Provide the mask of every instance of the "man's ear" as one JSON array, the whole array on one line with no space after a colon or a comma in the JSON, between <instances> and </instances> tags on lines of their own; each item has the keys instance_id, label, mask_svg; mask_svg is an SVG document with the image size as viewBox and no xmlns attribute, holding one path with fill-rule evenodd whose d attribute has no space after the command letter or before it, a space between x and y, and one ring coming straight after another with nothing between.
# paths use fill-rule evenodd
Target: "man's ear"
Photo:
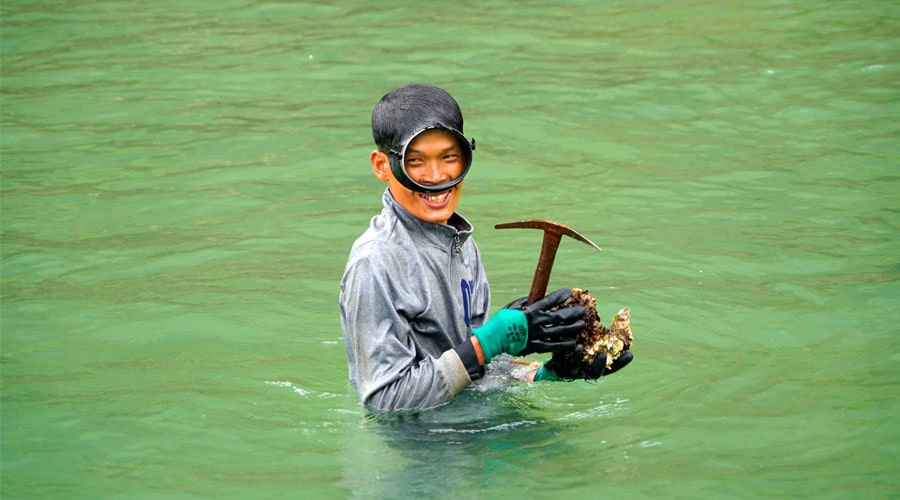
<instances>
[{"instance_id":1,"label":"man's ear","mask_svg":"<svg viewBox=\"0 0 900 500\"><path fill-rule=\"evenodd\" d=\"M370 162L371 162L374 175L381 181L386 182L389 180L390 166L390 160L386 154L374 149L370 155Z\"/></svg>"}]
</instances>

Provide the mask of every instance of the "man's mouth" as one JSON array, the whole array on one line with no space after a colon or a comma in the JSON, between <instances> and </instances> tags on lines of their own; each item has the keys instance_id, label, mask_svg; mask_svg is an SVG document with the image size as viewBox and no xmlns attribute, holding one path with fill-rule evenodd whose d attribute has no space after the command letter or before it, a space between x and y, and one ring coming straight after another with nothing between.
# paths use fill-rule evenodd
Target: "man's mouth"
<instances>
[{"instance_id":1,"label":"man's mouth","mask_svg":"<svg viewBox=\"0 0 900 500\"><path fill-rule=\"evenodd\" d=\"M441 193L429 194L418 194L424 201L428 206L435 208L439 208L445 205L448 201L450 197L452 189Z\"/></svg>"}]
</instances>

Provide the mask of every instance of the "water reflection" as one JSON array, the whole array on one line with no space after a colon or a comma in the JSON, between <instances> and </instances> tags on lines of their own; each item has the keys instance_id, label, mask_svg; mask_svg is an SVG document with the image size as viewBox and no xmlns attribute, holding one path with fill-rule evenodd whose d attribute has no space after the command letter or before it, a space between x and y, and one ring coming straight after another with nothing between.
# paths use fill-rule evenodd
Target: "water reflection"
<instances>
[{"instance_id":1,"label":"water reflection","mask_svg":"<svg viewBox=\"0 0 900 500\"><path fill-rule=\"evenodd\" d=\"M393 498L414 495L439 496L455 491L467 491L473 486L470 481L487 480L497 471L521 468L523 461L509 458L539 449L550 449L559 438L560 426L546 420L536 405L529 385L510 378L506 371L494 370L483 379L466 390L452 403L437 408L420 411L381 413L367 412L359 426L351 431L344 444L344 485L356 493L381 498Z\"/></svg>"},{"instance_id":2,"label":"water reflection","mask_svg":"<svg viewBox=\"0 0 900 500\"><path fill-rule=\"evenodd\" d=\"M472 487L471 480L489 481L493 473L501 471L518 474L508 469L521 468L522 460L508 460L509 456L527 453L529 449L551 447L559 434L558 426L542 420L528 407L529 402L514 391L493 390L486 392L468 391L450 405L433 410L402 415L370 416L368 427L382 439L393 455L387 466L393 470L380 469L387 475L380 475L377 468L371 472L377 474L373 493L378 497L391 498L412 495L440 496L453 491L465 491Z\"/></svg>"},{"instance_id":3,"label":"water reflection","mask_svg":"<svg viewBox=\"0 0 900 500\"><path fill-rule=\"evenodd\" d=\"M430 410L379 414L367 412L357 427L348 431L343 444L343 485L359 496L385 498L407 497L413 495L440 496L459 491L517 491L536 486L546 487L559 480L545 464L556 464L565 472L568 466L582 457L592 463L583 463L584 472L612 467L625 475L632 466L626 463L627 451L618 446L615 439L609 443L596 435L597 426L592 423L624 409L624 400L600 401L590 406L573 405L566 394L553 394L568 387L575 392L590 391L587 382L539 384L527 384L509 376L515 367L502 361L486 378L469 388L450 404ZM504 484L492 482L502 477L519 478L515 483ZM545 470L539 473L533 468L535 464L544 464ZM565 473L566 480L571 482L571 474Z\"/></svg>"}]
</instances>

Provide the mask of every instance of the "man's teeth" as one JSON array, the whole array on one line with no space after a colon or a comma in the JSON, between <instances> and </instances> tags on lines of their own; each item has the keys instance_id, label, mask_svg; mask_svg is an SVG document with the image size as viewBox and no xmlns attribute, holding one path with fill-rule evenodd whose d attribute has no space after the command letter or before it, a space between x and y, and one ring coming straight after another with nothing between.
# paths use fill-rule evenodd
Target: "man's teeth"
<instances>
[{"instance_id":1,"label":"man's teeth","mask_svg":"<svg viewBox=\"0 0 900 500\"><path fill-rule=\"evenodd\" d=\"M438 202L442 201L447 198L448 195L449 197L449 191L444 193L433 195L424 195L424 198L429 201L434 202Z\"/></svg>"}]
</instances>

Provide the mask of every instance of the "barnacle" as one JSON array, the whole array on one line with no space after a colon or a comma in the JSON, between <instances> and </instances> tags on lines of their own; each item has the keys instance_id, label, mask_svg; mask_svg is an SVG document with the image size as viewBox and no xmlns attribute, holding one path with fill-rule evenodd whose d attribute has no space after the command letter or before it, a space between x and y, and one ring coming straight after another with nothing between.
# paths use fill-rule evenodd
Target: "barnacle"
<instances>
[{"instance_id":1,"label":"barnacle","mask_svg":"<svg viewBox=\"0 0 900 500\"><path fill-rule=\"evenodd\" d=\"M560 306L579 305L585 308L585 327L576 337L576 343L583 347L583 366L587 369L592 366L597 356L605 356L606 368L610 367L614 361L631 348L633 341L633 337L630 326L630 310L626 308L621 309L614 317L609 328L603 325L597 309L596 299L590 296L589 291L576 288L572 288L573 295Z\"/></svg>"}]
</instances>

